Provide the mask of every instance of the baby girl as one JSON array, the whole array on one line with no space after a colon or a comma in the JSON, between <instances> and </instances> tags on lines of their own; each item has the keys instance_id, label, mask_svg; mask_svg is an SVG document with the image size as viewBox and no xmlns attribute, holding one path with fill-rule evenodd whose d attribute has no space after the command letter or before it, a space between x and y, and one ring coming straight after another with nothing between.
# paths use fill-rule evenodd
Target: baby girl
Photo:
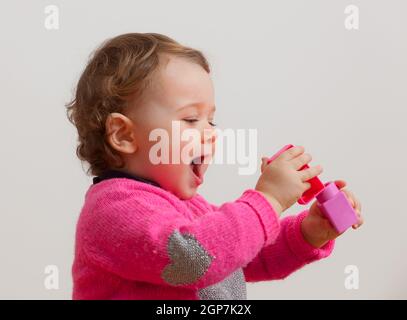
<instances>
[{"instance_id":1,"label":"baby girl","mask_svg":"<svg viewBox=\"0 0 407 320\"><path fill-rule=\"evenodd\" d=\"M280 219L280 215L295 203L311 185L306 181L322 173L322 168L318 165L305 170L298 170L311 161L311 156L300 146L292 147L268 165L266 157L262 159L261 174L255 187L244 191L237 199L217 206L206 201L197 191L203 180L209 161L214 155L216 137L214 119L215 110L214 93L208 62L201 52L185 46L164 35L153 33L132 33L119 36L107 41L95 51L79 80L74 100L67 106L69 120L76 126L78 133L77 156L89 165L88 173L94 176L93 183L87 191L76 229L75 256L72 268L74 299L246 299L246 282L252 282L283 279L305 265L328 256L333 251L334 241L339 235L315 205L297 215ZM170 139L160 142L168 146L169 154L168 161L157 161L153 159L157 141L150 135L157 128L167 131ZM173 139L173 123L177 123L181 134L192 129L199 133L198 139L193 139L193 154L183 151L192 142ZM360 201L345 188L345 181L337 180L336 184L345 194L359 216L355 229L363 223Z\"/></svg>"}]
</instances>

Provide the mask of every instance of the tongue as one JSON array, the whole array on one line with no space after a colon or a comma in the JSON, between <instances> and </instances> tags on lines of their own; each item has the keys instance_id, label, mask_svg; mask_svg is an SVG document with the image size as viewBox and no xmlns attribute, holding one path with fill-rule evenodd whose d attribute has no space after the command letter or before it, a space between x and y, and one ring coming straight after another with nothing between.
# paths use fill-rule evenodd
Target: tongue
<instances>
[{"instance_id":1,"label":"tongue","mask_svg":"<svg viewBox=\"0 0 407 320\"><path fill-rule=\"evenodd\" d=\"M197 158L192 161L192 167L193 171L197 176L201 178L201 171L202 165L204 161L205 156L202 156Z\"/></svg>"},{"instance_id":2,"label":"tongue","mask_svg":"<svg viewBox=\"0 0 407 320\"><path fill-rule=\"evenodd\" d=\"M199 178L200 176L200 165L198 164L193 164L193 171Z\"/></svg>"}]
</instances>

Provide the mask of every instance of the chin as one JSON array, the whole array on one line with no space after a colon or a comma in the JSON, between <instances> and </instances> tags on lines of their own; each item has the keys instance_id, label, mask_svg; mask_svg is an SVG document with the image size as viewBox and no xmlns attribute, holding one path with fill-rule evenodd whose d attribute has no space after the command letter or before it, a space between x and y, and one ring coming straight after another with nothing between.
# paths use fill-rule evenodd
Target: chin
<instances>
[{"instance_id":1,"label":"chin","mask_svg":"<svg viewBox=\"0 0 407 320\"><path fill-rule=\"evenodd\" d=\"M195 188L188 188L188 190L177 190L177 192L174 192L175 195L182 200L186 200L190 199L196 195L197 191L197 189Z\"/></svg>"},{"instance_id":2,"label":"chin","mask_svg":"<svg viewBox=\"0 0 407 320\"><path fill-rule=\"evenodd\" d=\"M190 176L185 176L178 174L175 178L171 179L171 178L162 179L158 182L162 187L164 189L170 192L180 199L183 200L187 200L192 198L196 195L199 185L192 181Z\"/></svg>"},{"instance_id":3,"label":"chin","mask_svg":"<svg viewBox=\"0 0 407 320\"><path fill-rule=\"evenodd\" d=\"M183 194L180 198L180 199L185 200L191 199L192 198L196 195L197 191L195 188L194 190L192 190L189 192Z\"/></svg>"}]
</instances>

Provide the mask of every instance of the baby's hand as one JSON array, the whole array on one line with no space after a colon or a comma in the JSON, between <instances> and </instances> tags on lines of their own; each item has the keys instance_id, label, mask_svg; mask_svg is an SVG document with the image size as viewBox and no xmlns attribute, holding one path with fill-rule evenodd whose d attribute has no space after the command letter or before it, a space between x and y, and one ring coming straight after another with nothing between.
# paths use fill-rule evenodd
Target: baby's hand
<instances>
[{"instance_id":1,"label":"baby's hand","mask_svg":"<svg viewBox=\"0 0 407 320\"><path fill-rule=\"evenodd\" d=\"M310 186L310 183L306 181L318 175L323 171L321 166L311 167L307 169L299 171L303 166L311 161L311 155L304 152L304 147L297 146L289 149L282 153L274 160L267 165L267 158L262 158L262 164L261 169L262 173L256 185L255 189L262 192L279 214L293 205Z\"/></svg>"},{"instance_id":2,"label":"baby's hand","mask_svg":"<svg viewBox=\"0 0 407 320\"><path fill-rule=\"evenodd\" d=\"M317 248L319 248L326 244L327 242L336 238L342 234L337 232L328 220L319 209L317 206L316 200L311 206L309 210L309 214L303 219L301 227L302 233L306 241L310 244ZM338 188L344 193L354 209L357 214L358 218L357 224L353 225L352 228L355 229L359 228L364 222L363 218L361 214L361 205L359 200L349 190L343 189L346 185L346 182L342 180L338 180L334 182Z\"/></svg>"}]
</instances>

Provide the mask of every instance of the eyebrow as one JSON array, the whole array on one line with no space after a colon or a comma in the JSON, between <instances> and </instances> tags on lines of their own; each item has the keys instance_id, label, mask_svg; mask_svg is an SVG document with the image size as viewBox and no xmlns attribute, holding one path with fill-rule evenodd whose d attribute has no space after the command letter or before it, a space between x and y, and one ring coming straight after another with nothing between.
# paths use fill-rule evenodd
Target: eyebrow
<instances>
[{"instance_id":1,"label":"eyebrow","mask_svg":"<svg viewBox=\"0 0 407 320\"><path fill-rule=\"evenodd\" d=\"M198 107L202 104L200 103L191 103L189 104L188 104L178 109L177 111L180 111L186 108L193 107L197 108ZM211 110L209 111L214 112L216 111L216 106L214 106L216 105L212 106Z\"/></svg>"}]
</instances>

